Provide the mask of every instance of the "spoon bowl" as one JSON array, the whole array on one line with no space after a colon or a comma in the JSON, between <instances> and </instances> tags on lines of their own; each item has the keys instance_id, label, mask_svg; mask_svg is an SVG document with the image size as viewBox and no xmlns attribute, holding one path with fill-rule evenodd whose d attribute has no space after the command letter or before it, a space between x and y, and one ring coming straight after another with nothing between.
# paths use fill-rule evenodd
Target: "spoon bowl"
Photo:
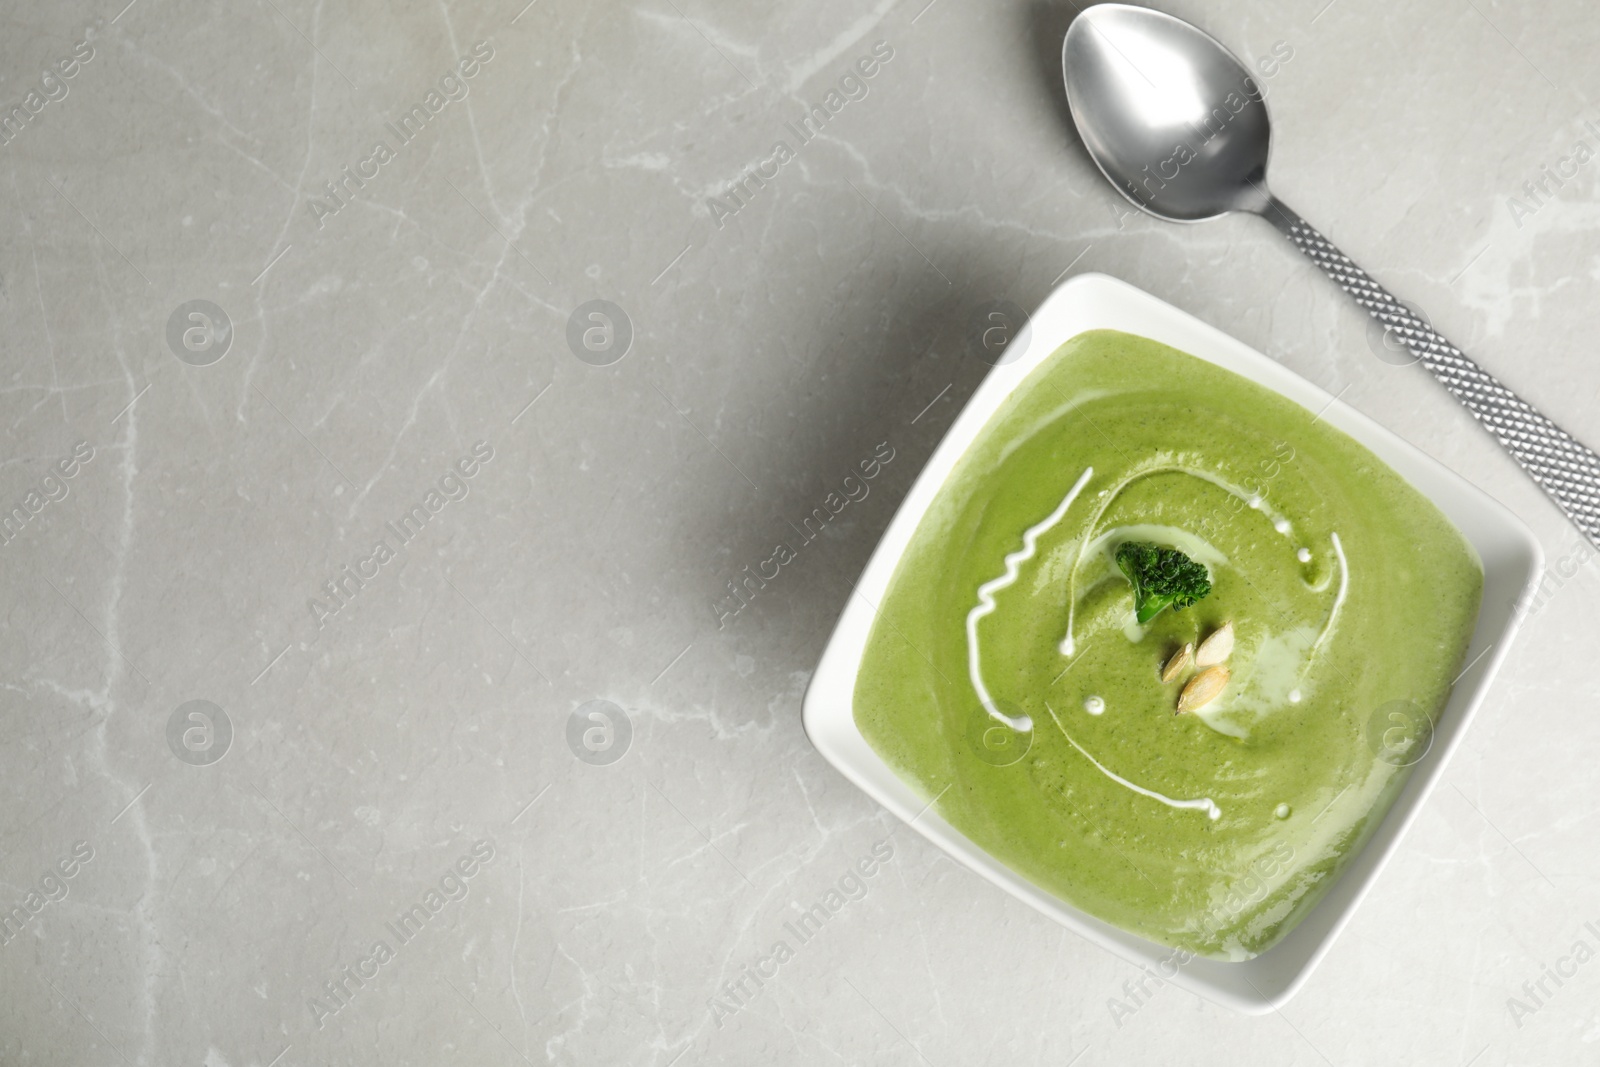
<instances>
[{"instance_id":1,"label":"spoon bowl","mask_svg":"<svg viewBox=\"0 0 1600 1067\"><path fill-rule=\"evenodd\" d=\"M1220 43L1191 24L1160 12L1121 4L1104 4L1088 8L1068 27L1063 47L1063 68L1070 110L1093 160L1116 189L1142 209L1167 221L1198 222L1238 210L1262 212L1270 203L1264 180L1270 144L1270 126L1262 88L1246 67Z\"/></svg>"}]
</instances>

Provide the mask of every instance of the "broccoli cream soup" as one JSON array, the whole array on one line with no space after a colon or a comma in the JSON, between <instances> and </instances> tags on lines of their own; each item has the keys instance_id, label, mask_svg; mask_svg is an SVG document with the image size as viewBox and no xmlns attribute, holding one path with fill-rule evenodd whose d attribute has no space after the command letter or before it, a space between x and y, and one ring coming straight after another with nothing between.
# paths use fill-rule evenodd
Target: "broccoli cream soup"
<instances>
[{"instance_id":1,"label":"broccoli cream soup","mask_svg":"<svg viewBox=\"0 0 1600 1067\"><path fill-rule=\"evenodd\" d=\"M854 689L854 720L873 748L966 836L1028 879L1081 910L1152 940L1220 959L1245 960L1273 946L1311 909L1376 826L1426 743L1461 663L1479 606L1483 573L1473 548L1427 499L1360 445L1297 404L1230 372L1147 339L1101 330L1075 337L1036 369L980 432L921 521L881 603Z\"/></svg>"}]
</instances>

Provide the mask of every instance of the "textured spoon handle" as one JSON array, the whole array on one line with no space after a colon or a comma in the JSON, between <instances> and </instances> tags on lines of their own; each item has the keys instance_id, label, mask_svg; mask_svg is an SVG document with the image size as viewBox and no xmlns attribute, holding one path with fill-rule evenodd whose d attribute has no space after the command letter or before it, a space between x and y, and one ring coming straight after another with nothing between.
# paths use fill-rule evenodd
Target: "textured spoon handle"
<instances>
[{"instance_id":1,"label":"textured spoon handle","mask_svg":"<svg viewBox=\"0 0 1600 1067\"><path fill-rule=\"evenodd\" d=\"M1387 328L1392 331L1524 468L1590 541L1600 546L1600 456L1557 426L1435 331L1295 213L1274 199L1263 213L1321 269Z\"/></svg>"}]
</instances>

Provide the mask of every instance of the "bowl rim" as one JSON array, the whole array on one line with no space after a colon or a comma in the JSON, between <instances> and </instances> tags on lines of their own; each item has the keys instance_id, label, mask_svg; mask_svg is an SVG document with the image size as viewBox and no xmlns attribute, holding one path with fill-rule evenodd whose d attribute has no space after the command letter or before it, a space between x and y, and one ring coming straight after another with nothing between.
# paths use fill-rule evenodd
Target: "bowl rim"
<instances>
[{"instance_id":1,"label":"bowl rim","mask_svg":"<svg viewBox=\"0 0 1600 1067\"><path fill-rule=\"evenodd\" d=\"M903 499L867 562L833 630L803 698L802 720L807 736L825 759L869 796L962 865L1069 929L1139 967L1158 969L1161 979L1250 1015L1276 1010L1300 989L1372 886L1431 792L1479 708L1525 614L1543 567L1543 550L1531 531L1506 506L1391 431L1266 355L1158 298L1110 275L1084 272L1060 284L1038 307L957 415ZM1313 411L1375 453L1444 512L1477 551L1484 568L1484 597L1466 656L1427 750L1369 840L1317 906L1276 946L1252 960L1234 963L1194 957L1120 929L1079 910L1009 869L939 817L933 803L900 779L867 743L855 726L852 694L873 617L913 533L954 467L988 420L1033 370L1070 338L1093 329L1117 329L1161 342L1240 374Z\"/></svg>"}]
</instances>

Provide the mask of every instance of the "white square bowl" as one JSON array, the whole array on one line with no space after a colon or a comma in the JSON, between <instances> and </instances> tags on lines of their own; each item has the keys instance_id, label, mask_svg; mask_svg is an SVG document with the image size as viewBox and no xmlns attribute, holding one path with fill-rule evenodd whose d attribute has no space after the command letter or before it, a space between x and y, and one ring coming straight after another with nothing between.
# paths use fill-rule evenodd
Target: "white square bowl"
<instances>
[{"instance_id":1,"label":"white square bowl","mask_svg":"<svg viewBox=\"0 0 1600 1067\"><path fill-rule=\"evenodd\" d=\"M1181 987L1251 1015L1272 1011L1291 997L1325 954L1412 822L1483 700L1521 619L1520 609L1542 569L1542 550L1530 531L1504 506L1402 439L1266 356L1122 280L1086 273L1059 286L1042 304L962 410L910 490L866 566L811 679L803 704L803 726L819 753L862 790L965 866L1068 928L1137 965L1150 966ZM1420 760L1378 829L1320 903L1284 940L1262 955L1240 964L1195 958L1171 975L1175 952L1085 914L1017 874L951 827L878 756L856 728L852 705L857 673L876 613L904 550L955 465L996 410L1033 370L1070 338L1095 329L1111 329L1150 338L1235 372L1315 412L1372 451L1432 500L1463 533L1481 557L1484 570L1483 605L1464 661L1469 665L1453 688L1426 755Z\"/></svg>"}]
</instances>

